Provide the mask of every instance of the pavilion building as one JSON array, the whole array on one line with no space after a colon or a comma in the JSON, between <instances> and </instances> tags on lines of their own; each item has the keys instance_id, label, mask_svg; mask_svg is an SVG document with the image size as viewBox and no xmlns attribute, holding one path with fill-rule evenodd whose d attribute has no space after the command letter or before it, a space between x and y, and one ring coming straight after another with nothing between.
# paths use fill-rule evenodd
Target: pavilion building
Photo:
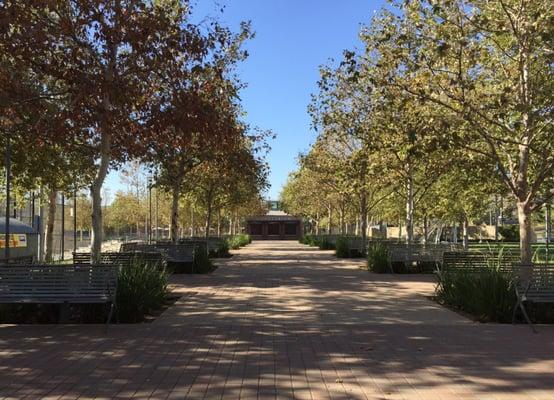
<instances>
[{"instance_id":1,"label":"pavilion building","mask_svg":"<svg viewBox=\"0 0 554 400\"><path fill-rule=\"evenodd\" d=\"M270 210L266 215L260 216L255 216L247 219L247 232L253 240L298 240L302 235L302 221L300 218L289 215L280 210Z\"/></svg>"}]
</instances>

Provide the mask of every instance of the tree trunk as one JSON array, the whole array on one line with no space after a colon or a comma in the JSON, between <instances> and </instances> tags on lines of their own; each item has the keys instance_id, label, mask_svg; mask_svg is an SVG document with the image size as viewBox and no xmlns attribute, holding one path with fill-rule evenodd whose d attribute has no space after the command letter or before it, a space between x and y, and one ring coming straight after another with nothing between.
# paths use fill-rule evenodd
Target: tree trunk
<instances>
[{"instance_id":1,"label":"tree trunk","mask_svg":"<svg viewBox=\"0 0 554 400\"><path fill-rule=\"evenodd\" d=\"M316 214L316 218L315 233L317 237L319 235L319 231L320 227L319 225L320 215L318 210Z\"/></svg>"},{"instance_id":2,"label":"tree trunk","mask_svg":"<svg viewBox=\"0 0 554 400\"><path fill-rule=\"evenodd\" d=\"M40 205L39 210L39 223L38 230L40 235L39 238L39 252L38 257L39 261L43 261L44 259L45 225L44 223L45 219L45 210L43 198L44 198L43 187L40 187L39 196Z\"/></svg>"},{"instance_id":3,"label":"tree trunk","mask_svg":"<svg viewBox=\"0 0 554 400\"><path fill-rule=\"evenodd\" d=\"M191 211L191 218L190 233L190 237L194 237L195 232L194 219L194 210L191 203L190 209Z\"/></svg>"},{"instance_id":4,"label":"tree trunk","mask_svg":"<svg viewBox=\"0 0 554 400\"><path fill-rule=\"evenodd\" d=\"M328 216L327 233L330 234L331 234L331 228L332 212L332 208L330 204L328 206Z\"/></svg>"},{"instance_id":5,"label":"tree trunk","mask_svg":"<svg viewBox=\"0 0 554 400\"><path fill-rule=\"evenodd\" d=\"M402 223L403 222L399 221L399 225L398 238L398 242L401 243L402 241Z\"/></svg>"},{"instance_id":6,"label":"tree trunk","mask_svg":"<svg viewBox=\"0 0 554 400\"><path fill-rule=\"evenodd\" d=\"M423 236L423 243L427 245L429 233L428 218L427 214L425 212L424 216L423 225L423 231L424 229Z\"/></svg>"},{"instance_id":7,"label":"tree trunk","mask_svg":"<svg viewBox=\"0 0 554 400\"><path fill-rule=\"evenodd\" d=\"M407 171L408 175L406 183L407 196L406 199L406 243L410 244L413 243L414 237L414 196L413 173L412 165L408 161L407 167Z\"/></svg>"},{"instance_id":8,"label":"tree trunk","mask_svg":"<svg viewBox=\"0 0 554 400\"><path fill-rule=\"evenodd\" d=\"M205 224L205 236L207 239L210 235L210 231L212 215L213 198L212 193L212 189L210 188L207 193L206 201L207 207L206 219Z\"/></svg>"},{"instance_id":9,"label":"tree trunk","mask_svg":"<svg viewBox=\"0 0 554 400\"><path fill-rule=\"evenodd\" d=\"M367 236L367 201L366 194L362 193L360 200L360 218L359 222L362 241L364 244L364 251L365 249L365 244Z\"/></svg>"},{"instance_id":10,"label":"tree trunk","mask_svg":"<svg viewBox=\"0 0 554 400\"><path fill-rule=\"evenodd\" d=\"M439 223L438 227L437 228L435 239L435 243L440 243L442 234L443 227L442 224Z\"/></svg>"},{"instance_id":11,"label":"tree trunk","mask_svg":"<svg viewBox=\"0 0 554 400\"><path fill-rule=\"evenodd\" d=\"M100 147L100 164L94 178L91 186L92 208L92 227L91 250L91 258L93 263L99 263L100 261L101 247L103 239L102 206L101 190L109 169L111 146L111 135L103 131L102 133Z\"/></svg>"},{"instance_id":12,"label":"tree trunk","mask_svg":"<svg viewBox=\"0 0 554 400\"><path fill-rule=\"evenodd\" d=\"M221 235L221 210L222 209L218 208L217 215L217 236L220 237Z\"/></svg>"},{"instance_id":13,"label":"tree trunk","mask_svg":"<svg viewBox=\"0 0 554 400\"><path fill-rule=\"evenodd\" d=\"M172 195L171 215L170 224L170 239L172 242L176 242L178 238L179 228L179 202L181 194L181 187L179 183L176 183L173 188Z\"/></svg>"},{"instance_id":14,"label":"tree trunk","mask_svg":"<svg viewBox=\"0 0 554 400\"><path fill-rule=\"evenodd\" d=\"M53 262L53 248L54 230L56 211L57 206L56 202L57 198L57 191L53 188L48 195L48 212L46 229L45 236L45 262Z\"/></svg>"},{"instance_id":15,"label":"tree trunk","mask_svg":"<svg viewBox=\"0 0 554 400\"><path fill-rule=\"evenodd\" d=\"M468 250L469 240L469 231L468 233L469 227L469 223L468 219L467 214L464 213L463 220L462 219L463 239L463 249L467 251Z\"/></svg>"},{"instance_id":16,"label":"tree trunk","mask_svg":"<svg viewBox=\"0 0 554 400\"><path fill-rule=\"evenodd\" d=\"M519 226L520 239L521 261L522 264L531 264L532 260L532 247L531 245L533 233L531 219L531 211L529 205L525 202L517 201L517 206Z\"/></svg>"},{"instance_id":17,"label":"tree trunk","mask_svg":"<svg viewBox=\"0 0 554 400\"><path fill-rule=\"evenodd\" d=\"M344 235L344 208L345 207L341 206L339 208L339 231L341 235Z\"/></svg>"}]
</instances>

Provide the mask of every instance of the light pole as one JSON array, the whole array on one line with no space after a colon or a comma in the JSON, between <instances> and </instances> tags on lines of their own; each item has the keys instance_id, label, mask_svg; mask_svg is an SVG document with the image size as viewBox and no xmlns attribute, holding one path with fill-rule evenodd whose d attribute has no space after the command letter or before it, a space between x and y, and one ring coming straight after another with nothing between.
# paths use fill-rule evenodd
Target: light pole
<instances>
[{"instance_id":1,"label":"light pole","mask_svg":"<svg viewBox=\"0 0 554 400\"><path fill-rule=\"evenodd\" d=\"M11 195L10 191L11 189L11 144L10 135L8 132L6 139L5 159L6 167L6 204L5 227L5 237L4 235L5 243L5 257L7 263L9 261L10 253L10 209Z\"/></svg>"},{"instance_id":2,"label":"light pole","mask_svg":"<svg viewBox=\"0 0 554 400\"><path fill-rule=\"evenodd\" d=\"M156 188L155 195L155 229L156 227L155 236L156 240L159 240L159 203L158 188Z\"/></svg>"},{"instance_id":3,"label":"light pole","mask_svg":"<svg viewBox=\"0 0 554 400\"><path fill-rule=\"evenodd\" d=\"M73 253L77 253L77 189L75 186L73 193Z\"/></svg>"},{"instance_id":4,"label":"light pole","mask_svg":"<svg viewBox=\"0 0 554 400\"><path fill-rule=\"evenodd\" d=\"M551 240L551 234L552 236L551 227L551 204L547 202L546 207L545 219L546 241L546 260L545 260L548 264L550 255L549 252L549 244Z\"/></svg>"},{"instance_id":5,"label":"light pole","mask_svg":"<svg viewBox=\"0 0 554 400\"><path fill-rule=\"evenodd\" d=\"M61 248L61 258L62 262L64 260L65 246L65 193L62 192L61 197L61 242L60 240Z\"/></svg>"},{"instance_id":6,"label":"light pole","mask_svg":"<svg viewBox=\"0 0 554 400\"><path fill-rule=\"evenodd\" d=\"M152 177L148 177L148 186L149 206L149 210L148 229L148 242L152 244Z\"/></svg>"}]
</instances>

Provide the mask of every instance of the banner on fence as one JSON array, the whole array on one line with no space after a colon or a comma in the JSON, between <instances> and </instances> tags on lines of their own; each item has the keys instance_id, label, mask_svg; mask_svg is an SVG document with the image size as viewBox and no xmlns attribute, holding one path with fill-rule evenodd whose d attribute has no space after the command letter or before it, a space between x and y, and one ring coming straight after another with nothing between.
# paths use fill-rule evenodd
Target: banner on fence
<instances>
[{"instance_id":1,"label":"banner on fence","mask_svg":"<svg viewBox=\"0 0 554 400\"><path fill-rule=\"evenodd\" d=\"M22 248L27 247L27 236L24 234L10 234L9 237L10 242L9 243L9 247L12 248ZM5 248L6 246L6 241L5 234L0 234L0 248Z\"/></svg>"}]
</instances>

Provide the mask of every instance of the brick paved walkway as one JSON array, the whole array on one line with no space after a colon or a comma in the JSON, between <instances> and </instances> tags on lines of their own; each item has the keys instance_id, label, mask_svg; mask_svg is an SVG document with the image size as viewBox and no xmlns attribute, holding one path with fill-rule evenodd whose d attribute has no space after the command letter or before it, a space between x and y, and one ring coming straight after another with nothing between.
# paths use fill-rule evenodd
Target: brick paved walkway
<instances>
[{"instance_id":1,"label":"brick paved walkway","mask_svg":"<svg viewBox=\"0 0 554 400\"><path fill-rule=\"evenodd\" d=\"M302 399L554 399L554 326L542 326L537 336L524 326L476 324L440 307L424 297L432 293L434 285L429 276L379 276L360 269L355 262L337 261L330 252L322 252L290 242L254 243L223 263L213 275L173 277L173 289L184 294L181 299L152 324L112 326L108 335L103 335L101 326L0 326L0 398L56 398L253 399L295 398Z\"/></svg>"}]
</instances>

